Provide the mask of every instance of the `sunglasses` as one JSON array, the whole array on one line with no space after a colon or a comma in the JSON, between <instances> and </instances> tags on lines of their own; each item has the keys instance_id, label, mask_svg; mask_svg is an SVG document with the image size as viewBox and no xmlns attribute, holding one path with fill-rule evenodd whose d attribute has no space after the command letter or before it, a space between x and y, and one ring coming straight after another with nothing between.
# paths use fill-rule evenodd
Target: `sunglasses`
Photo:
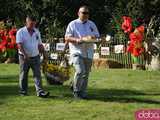
<instances>
[{"instance_id":1,"label":"sunglasses","mask_svg":"<svg viewBox=\"0 0 160 120\"><path fill-rule=\"evenodd\" d=\"M90 13L88 12L81 12L82 14L87 15Z\"/></svg>"}]
</instances>

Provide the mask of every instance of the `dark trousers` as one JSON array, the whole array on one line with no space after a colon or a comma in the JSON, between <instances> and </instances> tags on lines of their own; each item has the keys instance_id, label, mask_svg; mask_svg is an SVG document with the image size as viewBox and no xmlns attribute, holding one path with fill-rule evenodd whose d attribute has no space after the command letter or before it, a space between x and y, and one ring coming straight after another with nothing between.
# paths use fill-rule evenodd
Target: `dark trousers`
<instances>
[{"instance_id":1,"label":"dark trousers","mask_svg":"<svg viewBox=\"0 0 160 120\"><path fill-rule=\"evenodd\" d=\"M42 88L41 76L40 65L40 57L39 55L35 57L29 58L29 60L24 60L24 59L23 55L19 55L20 72L19 81L20 88L20 92L27 93L28 85L28 73L30 68L32 69L33 73L34 80L35 84L35 89L36 87L37 94L42 91L43 91Z\"/></svg>"}]
</instances>

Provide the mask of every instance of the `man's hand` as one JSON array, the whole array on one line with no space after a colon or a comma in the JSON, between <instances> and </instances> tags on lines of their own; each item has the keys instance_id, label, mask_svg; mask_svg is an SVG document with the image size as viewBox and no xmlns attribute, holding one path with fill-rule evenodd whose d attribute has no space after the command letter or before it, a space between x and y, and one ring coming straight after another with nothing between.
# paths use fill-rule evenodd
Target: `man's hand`
<instances>
[{"instance_id":1,"label":"man's hand","mask_svg":"<svg viewBox=\"0 0 160 120\"><path fill-rule=\"evenodd\" d=\"M43 53L45 50L44 51L44 47L41 43L40 45L39 43L38 48L39 51L42 55Z\"/></svg>"},{"instance_id":2,"label":"man's hand","mask_svg":"<svg viewBox=\"0 0 160 120\"><path fill-rule=\"evenodd\" d=\"M27 54L24 54L24 59L25 61L29 60L29 58Z\"/></svg>"},{"instance_id":3,"label":"man's hand","mask_svg":"<svg viewBox=\"0 0 160 120\"><path fill-rule=\"evenodd\" d=\"M44 52L43 55L45 61L48 61L48 56L46 52Z\"/></svg>"},{"instance_id":4,"label":"man's hand","mask_svg":"<svg viewBox=\"0 0 160 120\"><path fill-rule=\"evenodd\" d=\"M77 38L76 41L77 45L78 44L82 42L82 39L81 38Z\"/></svg>"},{"instance_id":5,"label":"man's hand","mask_svg":"<svg viewBox=\"0 0 160 120\"><path fill-rule=\"evenodd\" d=\"M82 37L82 40L86 41L94 39L96 39L96 37L94 36L89 35L87 36Z\"/></svg>"},{"instance_id":6,"label":"man's hand","mask_svg":"<svg viewBox=\"0 0 160 120\"><path fill-rule=\"evenodd\" d=\"M25 61L30 59L29 58L29 57L26 53L23 47L22 43L18 43L17 46L18 44L18 49L20 50L23 55Z\"/></svg>"},{"instance_id":7,"label":"man's hand","mask_svg":"<svg viewBox=\"0 0 160 120\"><path fill-rule=\"evenodd\" d=\"M43 45L41 44L39 44L38 47L40 54L43 55L44 60L48 61L46 60L48 60L48 56Z\"/></svg>"},{"instance_id":8,"label":"man's hand","mask_svg":"<svg viewBox=\"0 0 160 120\"><path fill-rule=\"evenodd\" d=\"M66 44L67 43L71 42L72 43L78 44L82 42L82 39L81 38L71 37L67 37L66 35L65 40Z\"/></svg>"}]
</instances>

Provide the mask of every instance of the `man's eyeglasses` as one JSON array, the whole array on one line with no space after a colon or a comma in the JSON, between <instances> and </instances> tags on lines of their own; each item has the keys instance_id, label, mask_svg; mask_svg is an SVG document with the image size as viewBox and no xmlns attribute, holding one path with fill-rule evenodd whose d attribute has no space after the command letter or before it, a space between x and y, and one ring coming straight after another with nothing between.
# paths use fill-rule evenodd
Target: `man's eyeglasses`
<instances>
[{"instance_id":1,"label":"man's eyeglasses","mask_svg":"<svg viewBox=\"0 0 160 120\"><path fill-rule=\"evenodd\" d=\"M87 15L90 13L88 12L81 12L82 14Z\"/></svg>"}]
</instances>

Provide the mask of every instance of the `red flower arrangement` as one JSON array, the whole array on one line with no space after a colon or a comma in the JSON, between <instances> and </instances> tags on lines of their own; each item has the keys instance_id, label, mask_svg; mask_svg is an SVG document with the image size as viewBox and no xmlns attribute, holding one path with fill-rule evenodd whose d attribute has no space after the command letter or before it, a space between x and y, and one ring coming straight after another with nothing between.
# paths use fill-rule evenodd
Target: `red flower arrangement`
<instances>
[{"instance_id":1,"label":"red flower arrangement","mask_svg":"<svg viewBox=\"0 0 160 120\"><path fill-rule=\"evenodd\" d=\"M3 26L6 26L2 24L4 24L3 20L0 25L1 25L0 28L0 51L1 55L5 53L6 55L5 57L9 58L13 58L15 56L17 48L16 39L16 35L17 29L14 27L10 28L12 29L7 29Z\"/></svg>"},{"instance_id":2,"label":"red flower arrangement","mask_svg":"<svg viewBox=\"0 0 160 120\"><path fill-rule=\"evenodd\" d=\"M122 17L124 22L123 21L121 28L125 31L123 32L127 33L131 32L132 28L132 19L130 17L124 16Z\"/></svg>"},{"instance_id":3,"label":"red flower arrangement","mask_svg":"<svg viewBox=\"0 0 160 120\"><path fill-rule=\"evenodd\" d=\"M129 34L130 42L128 47L127 50L129 52L134 56L137 57L141 55L144 51L143 45L142 45L144 34L144 26L140 26L138 27L134 30L135 31Z\"/></svg>"},{"instance_id":4,"label":"red flower arrangement","mask_svg":"<svg viewBox=\"0 0 160 120\"><path fill-rule=\"evenodd\" d=\"M131 53L133 57L137 57L141 55L143 53L144 49L142 44L144 36L144 26L142 25L138 27L137 26L134 30L134 32L131 32L133 28L132 25L132 21L133 21L130 17L124 16L123 17L123 22L121 27L124 31L124 32L129 34L130 43L129 44L127 48L127 51Z\"/></svg>"}]
</instances>

